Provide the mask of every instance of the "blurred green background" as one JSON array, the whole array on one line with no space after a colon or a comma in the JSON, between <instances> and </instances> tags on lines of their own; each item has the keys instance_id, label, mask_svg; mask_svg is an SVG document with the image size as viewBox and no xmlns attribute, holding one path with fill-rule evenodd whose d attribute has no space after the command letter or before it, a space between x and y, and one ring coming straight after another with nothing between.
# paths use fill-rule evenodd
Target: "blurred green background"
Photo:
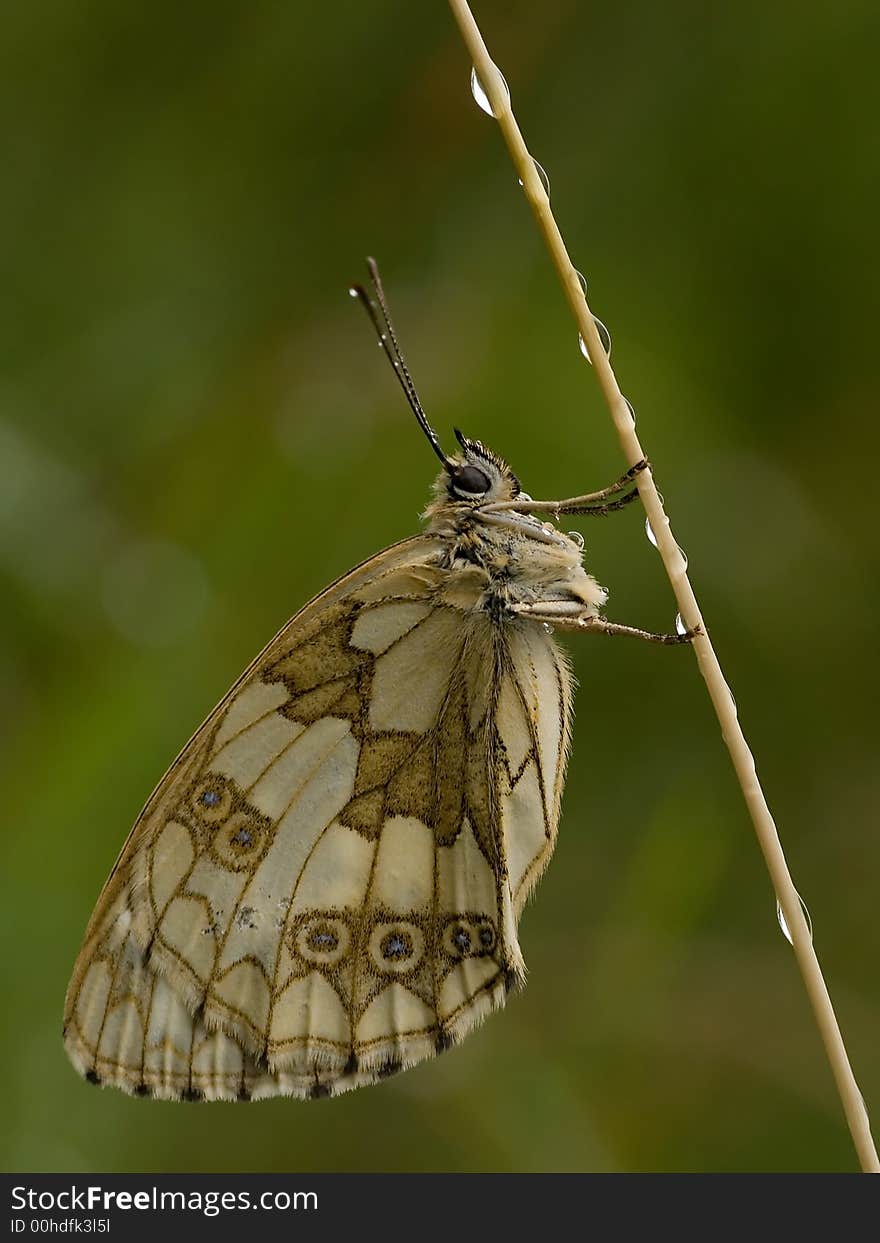
<instances>
[{"instance_id":1,"label":"blurred green background","mask_svg":"<svg viewBox=\"0 0 880 1243\"><path fill-rule=\"evenodd\" d=\"M135 814L181 743L280 623L345 568L416 529L435 465L346 286L376 253L422 399L448 445L453 422L506 454L532 494L566 494L607 484L623 467L613 432L495 126L471 101L466 57L445 4L124 3L114 0L35 0L6 7L2 48L2 368L0 372L0 772L4 806L2 1168L20 1170L849 1170L855 1161L790 950L776 925L773 894L690 653L587 638L570 643L580 683L575 743L557 856L521 926L530 987L454 1053L381 1086L329 1102L175 1106L95 1091L68 1067L59 1036L64 989L91 906ZM483 2L476 13L507 77L527 140L550 174L557 217L614 339L614 357L756 753L866 1098L879 1114L877 615L880 611L874 471L878 385L876 5L865 2L600 4ZM611 589L609 617L668 630L676 609L638 508L584 527L589 568Z\"/></svg>"}]
</instances>

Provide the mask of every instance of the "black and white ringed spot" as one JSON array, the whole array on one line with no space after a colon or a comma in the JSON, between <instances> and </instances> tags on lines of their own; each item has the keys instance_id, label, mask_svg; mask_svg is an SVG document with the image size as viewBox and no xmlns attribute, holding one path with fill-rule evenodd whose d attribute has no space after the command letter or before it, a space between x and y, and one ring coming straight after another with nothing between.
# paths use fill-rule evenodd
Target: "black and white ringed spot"
<instances>
[{"instance_id":1,"label":"black and white ringed spot","mask_svg":"<svg viewBox=\"0 0 880 1243\"><path fill-rule=\"evenodd\" d=\"M455 919L447 923L444 933L443 940L444 947L447 953L456 958L468 956L473 949L474 939L473 929L470 920Z\"/></svg>"},{"instance_id":2,"label":"black and white ringed spot","mask_svg":"<svg viewBox=\"0 0 880 1243\"><path fill-rule=\"evenodd\" d=\"M381 942L381 954L384 959L396 961L408 959L412 956L413 948L412 940L407 933L394 930L386 935Z\"/></svg>"},{"instance_id":3,"label":"black and white ringed spot","mask_svg":"<svg viewBox=\"0 0 880 1243\"><path fill-rule=\"evenodd\" d=\"M194 790L190 800L190 807L197 820L204 825L211 826L222 823L230 812L233 801L233 790L231 785L223 776L211 775L201 781Z\"/></svg>"},{"instance_id":4,"label":"black and white ringed spot","mask_svg":"<svg viewBox=\"0 0 880 1243\"><path fill-rule=\"evenodd\" d=\"M211 844L213 854L223 866L234 871L249 870L261 856L267 844L269 833L269 823L255 813L242 809L231 814L226 821L215 830Z\"/></svg>"},{"instance_id":5,"label":"black and white ringed spot","mask_svg":"<svg viewBox=\"0 0 880 1243\"><path fill-rule=\"evenodd\" d=\"M447 922L442 935L442 944L446 953L455 959L490 955L495 949L497 938L492 922L483 918L455 917Z\"/></svg>"},{"instance_id":6,"label":"black and white ringed spot","mask_svg":"<svg viewBox=\"0 0 880 1243\"><path fill-rule=\"evenodd\" d=\"M294 935L294 947L298 955L311 965L327 967L336 965L343 960L348 952L350 944L350 932L344 920L331 916L316 916L309 919L297 929Z\"/></svg>"},{"instance_id":7,"label":"black and white ringed spot","mask_svg":"<svg viewBox=\"0 0 880 1243\"><path fill-rule=\"evenodd\" d=\"M487 920L481 920L477 926L477 938L479 946L477 953L483 955L491 954L495 950L497 940L495 930L491 922Z\"/></svg>"},{"instance_id":8,"label":"black and white ringed spot","mask_svg":"<svg viewBox=\"0 0 880 1243\"><path fill-rule=\"evenodd\" d=\"M369 941L369 955L374 968L385 974L404 974L416 968L423 959L425 950L425 939L422 930L414 924L407 921L381 921L374 926Z\"/></svg>"}]
</instances>

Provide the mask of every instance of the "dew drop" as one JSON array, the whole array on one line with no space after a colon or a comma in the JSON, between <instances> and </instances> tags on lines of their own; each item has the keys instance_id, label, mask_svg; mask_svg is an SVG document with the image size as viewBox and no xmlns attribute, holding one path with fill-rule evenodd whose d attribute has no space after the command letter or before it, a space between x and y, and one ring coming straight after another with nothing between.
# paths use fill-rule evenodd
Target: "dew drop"
<instances>
[{"instance_id":1,"label":"dew drop","mask_svg":"<svg viewBox=\"0 0 880 1243\"><path fill-rule=\"evenodd\" d=\"M578 531L568 531L568 537L577 545L579 549L583 550L585 543L583 535Z\"/></svg>"},{"instance_id":2,"label":"dew drop","mask_svg":"<svg viewBox=\"0 0 880 1243\"><path fill-rule=\"evenodd\" d=\"M602 321L594 316L593 319L603 348L607 356L610 358L611 350L611 336L609 331ZM592 365L592 360L590 357L588 348L582 336L579 333L579 345L580 351L584 358Z\"/></svg>"},{"instance_id":3,"label":"dew drop","mask_svg":"<svg viewBox=\"0 0 880 1243\"><path fill-rule=\"evenodd\" d=\"M350 297L355 298L359 297L358 290L354 287L350 287L348 291Z\"/></svg>"},{"instance_id":4,"label":"dew drop","mask_svg":"<svg viewBox=\"0 0 880 1243\"><path fill-rule=\"evenodd\" d=\"M602 321L595 317L593 318L605 353L610 359L612 344L611 335L609 330Z\"/></svg>"},{"instance_id":5,"label":"dew drop","mask_svg":"<svg viewBox=\"0 0 880 1243\"><path fill-rule=\"evenodd\" d=\"M675 630L677 634L682 636L686 634L688 629L683 620L680 613L677 613L675 620Z\"/></svg>"},{"instance_id":6,"label":"dew drop","mask_svg":"<svg viewBox=\"0 0 880 1243\"><path fill-rule=\"evenodd\" d=\"M683 562L684 570L686 571L688 567L688 557L686 553L681 547L680 545L676 545Z\"/></svg>"},{"instance_id":7,"label":"dew drop","mask_svg":"<svg viewBox=\"0 0 880 1243\"><path fill-rule=\"evenodd\" d=\"M645 519L645 529L646 535L649 541L655 548L658 547L657 540L654 533L648 518Z\"/></svg>"},{"instance_id":8,"label":"dew drop","mask_svg":"<svg viewBox=\"0 0 880 1243\"><path fill-rule=\"evenodd\" d=\"M474 99L478 106L489 116L495 116L487 94L477 74L476 69L472 68L470 80L470 88ZM510 95L509 88L500 70L495 67L500 79L506 97L509 103Z\"/></svg>"},{"instance_id":9,"label":"dew drop","mask_svg":"<svg viewBox=\"0 0 880 1243\"><path fill-rule=\"evenodd\" d=\"M584 275L579 270L575 269L575 273L584 295L586 298L587 292L587 281Z\"/></svg>"},{"instance_id":10,"label":"dew drop","mask_svg":"<svg viewBox=\"0 0 880 1243\"><path fill-rule=\"evenodd\" d=\"M544 621L543 626L544 632L549 635L551 635L554 633L554 629L552 625Z\"/></svg>"},{"instance_id":11,"label":"dew drop","mask_svg":"<svg viewBox=\"0 0 880 1243\"><path fill-rule=\"evenodd\" d=\"M633 425L637 424L636 423L636 416L634 408L631 402L625 396L623 399L629 411L632 421Z\"/></svg>"},{"instance_id":12,"label":"dew drop","mask_svg":"<svg viewBox=\"0 0 880 1243\"><path fill-rule=\"evenodd\" d=\"M781 904L777 898L776 907L777 921L782 932L788 942L793 945L793 940L782 909ZM811 917L807 907L800 895L797 894L807 925L811 944L813 940L813 929Z\"/></svg>"},{"instance_id":13,"label":"dew drop","mask_svg":"<svg viewBox=\"0 0 880 1243\"><path fill-rule=\"evenodd\" d=\"M859 1097L862 1108L865 1123L870 1126L870 1118L868 1112L866 1103L863 1095L859 1090Z\"/></svg>"},{"instance_id":14,"label":"dew drop","mask_svg":"<svg viewBox=\"0 0 880 1243\"><path fill-rule=\"evenodd\" d=\"M549 176L546 172L541 164L532 156L532 162L549 200L550 193L550 183ZM522 187L524 184L521 178L518 178L518 184Z\"/></svg>"}]
</instances>

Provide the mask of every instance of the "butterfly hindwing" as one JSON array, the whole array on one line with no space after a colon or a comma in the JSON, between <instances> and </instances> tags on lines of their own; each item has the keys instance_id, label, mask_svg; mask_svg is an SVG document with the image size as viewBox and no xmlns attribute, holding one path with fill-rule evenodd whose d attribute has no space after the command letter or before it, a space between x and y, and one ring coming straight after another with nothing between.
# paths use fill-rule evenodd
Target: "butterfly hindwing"
<instances>
[{"instance_id":1,"label":"butterfly hindwing","mask_svg":"<svg viewBox=\"0 0 880 1243\"><path fill-rule=\"evenodd\" d=\"M278 634L184 749L147 803L99 900L71 981L65 1015L67 1048L80 1072L131 1091L170 1097L316 1096L371 1082L454 1044L504 999L525 974L515 928L523 902L553 850L568 738L571 678L550 637L528 622L499 623L475 605L483 585L476 571L449 568L438 540L422 535L380 554L319 596Z\"/></svg>"}]
</instances>

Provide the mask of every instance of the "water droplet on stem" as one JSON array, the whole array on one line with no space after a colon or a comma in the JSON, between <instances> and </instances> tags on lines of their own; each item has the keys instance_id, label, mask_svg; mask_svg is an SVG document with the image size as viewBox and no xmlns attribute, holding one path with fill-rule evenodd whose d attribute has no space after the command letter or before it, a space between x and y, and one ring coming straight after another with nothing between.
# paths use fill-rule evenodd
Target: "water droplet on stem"
<instances>
[{"instance_id":1,"label":"water droplet on stem","mask_svg":"<svg viewBox=\"0 0 880 1243\"><path fill-rule=\"evenodd\" d=\"M550 183L549 176L538 161L532 157L532 162L549 200L550 192ZM518 184L522 187L524 184L522 179L518 177Z\"/></svg>"},{"instance_id":2,"label":"water droplet on stem","mask_svg":"<svg viewBox=\"0 0 880 1243\"><path fill-rule=\"evenodd\" d=\"M612 344L610 332L601 320L594 316L593 320L599 336L601 344L607 356L610 358ZM588 346L580 333L578 337L580 351L584 358L592 365L592 360L590 356Z\"/></svg>"},{"instance_id":3,"label":"water droplet on stem","mask_svg":"<svg viewBox=\"0 0 880 1243\"><path fill-rule=\"evenodd\" d=\"M477 74L476 69L472 68L470 80L470 89L476 104L488 115L494 117L495 115L487 94ZM500 70L495 67L500 79L506 97L509 103L510 95L509 88Z\"/></svg>"},{"instance_id":4,"label":"water droplet on stem","mask_svg":"<svg viewBox=\"0 0 880 1243\"><path fill-rule=\"evenodd\" d=\"M793 939L789 928L785 918L781 904L777 898L776 907L777 921L782 932L788 942L793 945ZM811 944L813 937L813 929L811 917L808 908L798 893L798 897L807 925Z\"/></svg>"}]
</instances>

